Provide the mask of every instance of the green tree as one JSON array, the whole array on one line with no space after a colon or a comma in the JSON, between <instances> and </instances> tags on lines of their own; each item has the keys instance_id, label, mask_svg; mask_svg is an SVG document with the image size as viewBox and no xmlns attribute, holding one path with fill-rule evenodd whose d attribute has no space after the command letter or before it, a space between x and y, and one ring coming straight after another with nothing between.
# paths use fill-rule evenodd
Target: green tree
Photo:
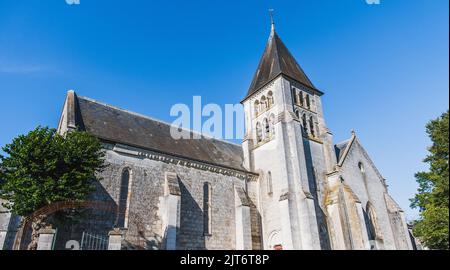
<instances>
[{"instance_id":1,"label":"green tree","mask_svg":"<svg viewBox=\"0 0 450 270\"><path fill-rule=\"evenodd\" d=\"M418 192L415 197L411 201L411 207L420 209L420 219L414 223L414 234L422 241L424 245L431 249L449 249L449 151L449 110L438 118L428 123L426 127L426 131L432 141L432 145L428 148L429 154L423 161L429 163L430 167L429 172L420 172L416 174L416 179L419 185Z\"/></svg>"},{"instance_id":2,"label":"green tree","mask_svg":"<svg viewBox=\"0 0 450 270\"><path fill-rule=\"evenodd\" d=\"M0 157L0 198L6 201L3 206L10 209L12 213L26 217L38 209L55 202L66 201L84 201L90 193L95 190L96 174L104 169L104 152L99 140L85 132L79 131L70 132L62 136L54 129L38 127L26 135L19 136L1 149L7 154ZM43 222L43 217L37 222Z\"/></svg>"}]
</instances>

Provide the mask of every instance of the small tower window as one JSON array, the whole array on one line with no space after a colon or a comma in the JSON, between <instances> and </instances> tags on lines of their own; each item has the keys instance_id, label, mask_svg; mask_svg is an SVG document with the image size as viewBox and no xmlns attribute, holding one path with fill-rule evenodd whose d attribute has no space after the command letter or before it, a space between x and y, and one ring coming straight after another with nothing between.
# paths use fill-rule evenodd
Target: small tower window
<instances>
[{"instance_id":1,"label":"small tower window","mask_svg":"<svg viewBox=\"0 0 450 270\"><path fill-rule=\"evenodd\" d=\"M270 91L268 93L268 106L269 110L274 104L274 100L273 93L274 92Z\"/></svg>"},{"instance_id":2,"label":"small tower window","mask_svg":"<svg viewBox=\"0 0 450 270\"><path fill-rule=\"evenodd\" d=\"M262 131L260 122L259 121L256 125L256 133L257 141L258 143L262 141Z\"/></svg>"},{"instance_id":3,"label":"small tower window","mask_svg":"<svg viewBox=\"0 0 450 270\"><path fill-rule=\"evenodd\" d=\"M304 98L303 93L301 90L299 94L300 105L303 106L304 106Z\"/></svg>"},{"instance_id":4,"label":"small tower window","mask_svg":"<svg viewBox=\"0 0 450 270\"><path fill-rule=\"evenodd\" d=\"M270 195L274 194L273 193L273 188L272 177L272 173L269 171L267 175L267 193Z\"/></svg>"},{"instance_id":5,"label":"small tower window","mask_svg":"<svg viewBox=\"0 0 450 270\"><path fill-rule=\"evenodd\" d=\"M203 190L203 206L204 226L204 234L207 235L211 235L212 233L212 221L211 217L212 211L212 191L211 184L209 183L204 183Z\"/></svg>"},{"instance_id":6,"label":"small tower window","mask_svg":"<svg viewBox=\"0 0 450 270\"><path fill-rule=\"evenodd\" d=\"M311 115L309 123L310 125L310 131L312 136L315 137L314 122L314 120L312 116Z\"/></svg>"},{"instance_id":7,"label":"small tower window","mask_svg":"<svg viewBox=\"0 0 450 270\"><path fill-rule=\"evenodd\" d=\"M275 134L275 118L274 114L271 114L270 117L269 121L270 129L271 136L274 136Z\"/></svg>"},{"instance_id":8,"label":"small tower window","mask_svg":"<svg viewBox=\"0 0 450 270\"><path fill-rule=\"evenodd\" d=\"M314 123L314 125L317 138L318 137L320 136L320 130L317 122Z\"/></svg>"},{"instance_id":9,"label":"small tower window","mask_svg":"<svg viewBox=\"0 0 450 270\"><path fill-rule=\"evenodd\" d=\"M306 136L308 133L308 127L306 114L303 114L302 117L302 125Z\"/></svg>"},{"instance_id":10,"label":"small tower window","mask_svg":"<svg viewBox=\"0 0 450 270\"><path fill-rule=\"evenodd\" d=\"M270 136L270 127L269 122L266 117L263 121L265 132L265 137L267 140Z\"/></svg>"},{"instance_id":11,"label":"small tower window","mask_svg":"<svg viewBox=\"0 0 450 270\"><path fill-rule=\"evenodd\" d=\"M294 103L297 104L299 104L299 99L297 91L295 88L292 88L292 94L294 99Z\"/></svg>"},{"instance_id":12,"label":"small tower window","mask_svg":"<svg viewBox=\"0 0 450 270\"><path fill-rule=\"evenodd\" d=\"M265 111L267 108L267 100L265 96L262 96L261 101L260 100L261 111Z\"/></svg>"},{"instance_id":13,"label":"small tower window","mask_svg":"<svg viewBox=\"0 0 450 270\"><path fill-rule=\"evenodd\" d=\"M308 94L306 94L306 105L308 109L312 109L311 108L310 98Z\"/></svg>"},{"instance_id":14,"label":"small tower window","mask_svg":"<svg viewBox=\"0 0 450 270\"><path fill-rule=\"evenodd\" d=\"M364 166L362 162L360 162L358 163L358 167L363 175L364 173L365 175L365 170Z\"/></svg>"},{"instance_id":15,"label":"small tower window","mask_svg":"<svg viewBox=\"0 0 450 270\"><path fill-rule=\"evenodd\" d=\"M260 111L260 107L259 100L256 100L254 104L254 109L255 117L258 116L258 115Z\"/></svg>"}]
</instances>

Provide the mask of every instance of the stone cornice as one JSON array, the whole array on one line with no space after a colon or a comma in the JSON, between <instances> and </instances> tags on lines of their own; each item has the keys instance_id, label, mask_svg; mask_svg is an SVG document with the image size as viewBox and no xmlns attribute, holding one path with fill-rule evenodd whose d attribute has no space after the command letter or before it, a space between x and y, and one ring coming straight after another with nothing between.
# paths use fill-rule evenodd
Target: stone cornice
<instances>
[{"instance_id":1,"label":"stone cornice","mask_svg":"<svg viewBox=\"0 0 450 270\"><path fill-rule=\"evenodd\" d=\"M204 162L181 157L149 150L133 147L121 144L104 143L104 148L118 153L127 155L132 156L143 159L148 159L181 166L207 171L224 175L236 177L243 180L251 181L255 181L258 179L259 175L255 173L251 172L242 171L231 168L224 166L220 166L215 164L211 164Z\"/></svg>"},{"instance_id":2,"label":"stone cornice","mask_svg":"<svg viewBox=\"0 0 450 270\"><path fill-rule=\"evenodd\" d=\"M260 93L272 88L276 81L280 76L277 76L272 80L253 93L252 95L247 97L243 100L242 99L241 104L243 104L248 101L253 102L256 98L257 96L259 99L259 95Z\"/></svg>"}]
</instances>

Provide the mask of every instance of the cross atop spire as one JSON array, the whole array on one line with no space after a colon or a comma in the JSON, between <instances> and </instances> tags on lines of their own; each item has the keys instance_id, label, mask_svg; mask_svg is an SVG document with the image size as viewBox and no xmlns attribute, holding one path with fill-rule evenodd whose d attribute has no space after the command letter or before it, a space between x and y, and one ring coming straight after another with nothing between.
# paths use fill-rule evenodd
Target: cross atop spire
<instances>
[{"instance_id":1,"label":"cross atop spire","mask_svg":"<svg viewBox=\"0 0 450 270\"><path fill-rule=\"evenodd\" d=\"M269 15L270 15L272 32L276 31L275 30L274 14L274 9L269 9Z\"/></svg>"}]
</instances>

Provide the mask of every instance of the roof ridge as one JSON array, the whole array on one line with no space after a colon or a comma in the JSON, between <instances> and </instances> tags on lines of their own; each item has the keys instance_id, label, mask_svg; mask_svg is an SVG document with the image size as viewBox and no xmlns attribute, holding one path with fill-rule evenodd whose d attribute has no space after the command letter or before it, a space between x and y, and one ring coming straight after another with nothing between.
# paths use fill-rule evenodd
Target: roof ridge
<instances>
[{"instance_id":1,"label":"roof ridge","mask_svg":"<svg viewBox=\"0 0 450 270\"><path fill-rule=\"evenodd\" d=\"M340 156L340 160L338 160L338 165L341 166L346 158L352 146L355 141L356 137L355 134L352 134L351 138L348 141L345 146L345 149L343 149L342 156Z\"/></svg>"},{"instance_id":2,"label":"roof ridge","mask_svg":"<svg viewBox=\"0 0 450 270\"><path fill-rule=\"evenodd\" d=\"M135 112L122 108L94 99L84 96L78 96L78 98L84 99L91 102L116 110L122 111L122 112L149 120L166 125L172 127L173 125L163 120L158 119L139 113ZM242 145L235 143L226 140L220 139L215 138L208 135L203 134L197 131L190 129L180 128L184 131L190 132L190 133L199 135L204 138L207 139L218 141L236 146L242 147L240 146Z\"/></svg>"},{"instance_id":3,"label":"roof ridge","mask_svg":"<svg viewBox=\"0 0 450 270\"><path fill-rule=\"evenodd\" d=\"M343 141L336 143L335 146L342 145L347 143L352 139L350 138L348 139L347 139Z\"/></svg>"}]
</instances>

